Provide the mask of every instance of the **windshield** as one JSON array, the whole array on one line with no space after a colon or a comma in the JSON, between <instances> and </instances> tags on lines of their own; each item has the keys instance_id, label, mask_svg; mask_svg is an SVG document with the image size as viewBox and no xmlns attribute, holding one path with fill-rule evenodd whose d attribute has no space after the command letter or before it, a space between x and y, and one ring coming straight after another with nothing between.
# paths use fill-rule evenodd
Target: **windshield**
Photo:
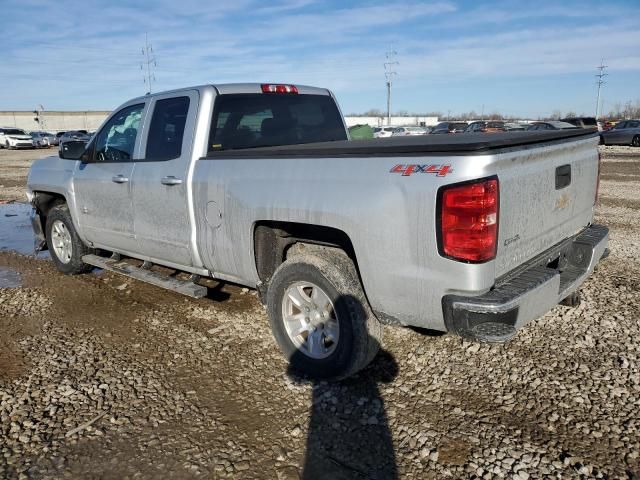
<instances>
[{"instance_id":1,"label":"windshield","mask_svg":"<svg viewBox=\"0 0 640 480\"><path fill-rule=\"evenodd\" d=\"M5 129L4 132L5 135L26 135L26 134L23 130L17 129Z\"/></svg>"},{"instance_id":2,"label":"windshield","mask_svg":"<svg viewBox=\"0 0 640 480\"><path fill-rule=\"evenodd\" d=\"M348 139L340 113L332 97L323 95L271 94L230 94L220 96L216 103L210 135L209 152L214 151L321 142Z\"/></svg>"}]
</instances>

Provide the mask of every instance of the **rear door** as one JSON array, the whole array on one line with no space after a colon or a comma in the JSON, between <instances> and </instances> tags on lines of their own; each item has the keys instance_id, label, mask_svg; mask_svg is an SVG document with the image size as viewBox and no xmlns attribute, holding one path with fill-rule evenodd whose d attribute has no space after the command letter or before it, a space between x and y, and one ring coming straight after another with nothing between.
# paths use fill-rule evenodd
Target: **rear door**
<instances>
[{"instance_id":1,"label":"rear door","mask_svg":"<svg viewBox=\"0 0 640 480\"><path fill-rule=\"evenodd\" d=\"M136 244L133 228L133 216L131 190L131 180L136 149L139 143L141 121L144 113L145 101L125 107L112 116L97 134L89 148L89 163L78 163L73 180L77 207L79 213L78 222L82 231L88 240L100 245L114 250L126 252L136 251Z\"/></svg>"},{"instance_id":2,"label":"rear door","mask_svg":"<svg viewBox=\"0 0 640 480\"><path fill-rule=\"evenodd\" d=\"M190 246L190 238L192 230L188 205L189 185L188 176L193 144L194 122L197 114L199 95L196 90L154 97L150 106L145 128L148 133L143 141L142 148L145 158L135 161L132 190L133 194L134 222L134 229L137 240L137 248L140 254L162 261L183 266L192 266L192 260Z\"/></svg>"}]
</instances>

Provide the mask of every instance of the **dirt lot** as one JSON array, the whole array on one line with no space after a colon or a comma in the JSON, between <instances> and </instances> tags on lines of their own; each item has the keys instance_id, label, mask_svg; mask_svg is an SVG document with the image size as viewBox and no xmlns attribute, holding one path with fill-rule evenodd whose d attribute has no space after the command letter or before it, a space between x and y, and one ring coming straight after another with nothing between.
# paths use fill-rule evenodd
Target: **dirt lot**
<instances>
[{"instance_id":1,"label":"dirt lot","mask_svg":"<svg viewBox=\"0 0 640 480\"><path fill-rule=\"evenodd\" d=\"M450 336L388 327L382 352L368 369L354 379L338 384L308 383L289 374L269 331L266 314L252 292L228 284L211 285L209 298L195 301L107 273L65 278L48 261L0 251L0 280L8 284L20 273L20 288L0 288L0 478L276 478L280 479L487 478L640 478L640 150L623 147L604 147L603 179L596 221L611 226L610 256L582 288L583 302L578 308L558 307L529 325L508 345L481 345ZM0 200L23 200L22 188L30 161L46 152L1 152L0 159Z\"/></svg>"}]
</instances>

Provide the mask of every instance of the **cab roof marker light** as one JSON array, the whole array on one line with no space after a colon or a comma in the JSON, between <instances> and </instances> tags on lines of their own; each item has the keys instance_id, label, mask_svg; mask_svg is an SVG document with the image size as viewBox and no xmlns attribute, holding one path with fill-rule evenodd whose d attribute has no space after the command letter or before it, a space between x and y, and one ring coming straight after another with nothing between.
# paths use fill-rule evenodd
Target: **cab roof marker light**
<instances>
[{"instance_id":1,"label":"cab roof marker light","mask_svg":"<svg viewBox=\"0 0 640 480\"><path fill-rule=\"evenodd\" d=\"M277 84L261 84L262 93L290 94L298 94L298 90L295 85Z\"/></svg>"}]
</instances>

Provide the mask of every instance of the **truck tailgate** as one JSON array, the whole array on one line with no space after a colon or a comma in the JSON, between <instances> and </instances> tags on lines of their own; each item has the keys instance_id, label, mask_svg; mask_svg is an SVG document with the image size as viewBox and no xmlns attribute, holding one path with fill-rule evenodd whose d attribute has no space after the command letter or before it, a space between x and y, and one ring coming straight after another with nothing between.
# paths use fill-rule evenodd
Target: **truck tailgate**
<instances>
[{"instance_id":1,"label":"truck tailgate","mask_svg":"<svg viewBox=\"0 0 640 480\"><path fill-rule=\"evenodd\" d=\"M496 277L501 276L526 261L586 227L591 221L597 185L599 163L596 145L597 136L556 144L547 144L496 155L496 169L500 184L500 202L498 247L496 261Z\"/></svg>"}]
</instances>

